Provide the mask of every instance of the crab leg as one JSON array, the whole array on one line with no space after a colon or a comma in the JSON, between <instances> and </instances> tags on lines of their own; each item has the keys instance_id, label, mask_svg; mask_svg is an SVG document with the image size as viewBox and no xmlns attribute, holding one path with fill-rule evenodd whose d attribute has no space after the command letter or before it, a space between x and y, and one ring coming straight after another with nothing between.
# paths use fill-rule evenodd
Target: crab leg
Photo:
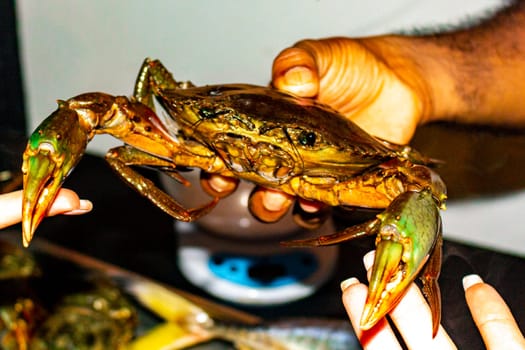
<instances>
[{"instance_id":1,"label":"crab leg","mask_svg":"<svg viewBox=\"0 0 525 350\"><path fill-rule=\"evenodd\" d=\"M130 165L144 165L173 167L172 164L149 154L128 146L122 146L110 150L106 156L106 160L114 171L127 183L159 208L177 220L187 222L196 220L210 212L219 201L218 197L200 207L192 209L186 209L181 205L172 197L160 189L151 181L132 169ZM189 186L187 180L183 178L175 178L184 184Z\"/></svg>"},{"instance_id":2,"label":"crab leg","mask_svg":"<svg viewBox=\"0 0 525 350\"><path fill-rule=\"evenodd\" d=\"M335 234L306 240L283 242L285 246L316 246L337 244L352 239L377 233L375 258L370 278L369 291L360 324L362 329L369 329L390 312L399 302L410 285L424 268L421 279L423 283L423 290L431 308L433 319L433 336L439 328L441 306L439 289L437 282L441 260L441 221L438 208L430 191L424 190L419 192L412 191L403 193L396 198L385 211L379 214L376 219L347 229Z\"/></svg>"}]
</instances>

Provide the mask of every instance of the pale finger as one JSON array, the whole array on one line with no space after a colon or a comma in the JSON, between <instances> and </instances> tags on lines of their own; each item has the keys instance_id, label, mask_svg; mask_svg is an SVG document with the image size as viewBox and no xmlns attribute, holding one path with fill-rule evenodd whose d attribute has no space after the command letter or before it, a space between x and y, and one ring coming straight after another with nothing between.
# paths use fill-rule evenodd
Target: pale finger
<instances>
[{"instance_id":1,"label":"pale finger","mask_svg":"<svg viewBox=\"0 0 525 350\"><path fill-rule=\"evenodd\" d=\"M440 326L438 332L434 338L432 336L432 319L430 307L419 289L413 282L399 303L390 313L391 318L406 344L409 349L456 349L455 345L441 325ZM374 253L372 252L365 255L364 260L365 267L369 273L373 264L374 257Z\"/></svg>"},{"instance_id":2,"label":"pale finger","mask_svg":"<svg viewBox=\"0 0 525 350\"><path fill-rule=\"evenodd\" d=\"M298 200L301 209L307 213L313 214L318 212L322 210L326 205L324 203L316 201L307 200L300 198Z\"/></svg>"},{"instance_id":3,"label":"pale finger","mask_svg":"<svg viewBox=\"0 0 525 350\"><path fill-rule=\"evenodd\" d=\"M80 200L77 195L72 190L62 189L59 192L57 197L50 210L48 215L64 214L68 214L72 215L81 214L88 212L92 209L92 203L87 200ZM22 191L21 190L0 195L0 228L4 228L8 226L16 224L21 221L22 203Z\"/></svg>"},{"instance_id":4,"label":"pale finger","mask_svg":"<svg viewBox=\"0 0 525 350\"><path fill-rule=\"evenodd\" d=\"M343 291L342 300L356 334L364 350L402 349L391 327L385 319L382 320L369 330L361 330L359 325L365 302L368 289L365 285L361 283L355 278L351 278L341 282L341 288Z\"/></svg>"},{"instance_id":5,"label":"pale finger","mask_svg":"<svg viewBox=\"0 0 525 350\"><path fill-rule=\"evenodd\" d=\"M466 300L473 318L479 330L487 349L525 349L525 340L509 308L503 299L493 287L483 282L479 276L475 275L469 275L464 278L463 283L465 290Z\"/></svg>"},{"instance_id":6,"label":"pale finger","mask_svg":"<svg viewBox=\"0 0 525 350\"><path fill-rule=\"evenodd\" d=\"M88 212L92 210L93 206L92 202L88 200L84 199L80 199L77 194L73 191L66 189L60 189L57 196L54 201L47 215L52 216L60 214L65 215L80 215Z\"/></svg>"},{"instance_id":7,"label":"pale finger","mask_svg":"<svg viewBox=\"0 0 525 350\"><path fill-rule=\"evenodd\" d=\"M258 187L256 187L251 193L248 200L248 208L251 214L263 222L272 223L279 221L288 211L294 201L294 197L279 191Z\"/></svg>"},{"instance_id":8,"label":"pale finger","mask_svg":"<svg viewBox=\"0 0 525 350\"><path fill-rule=\"evenodd\" d=\"M283 192L278 191L269 189L265 189L264 194L262 198L262 203L264 207L268 210L273 211L279 211L284 209L288 209L291 205L293 200L293 197Z\"/></svg>"},{"instance_id":9,"label":"pale finger","mask_svg":"<svg viewBox=\"0 0 525 350\"><path fill-rule=\"evenodd\" d=\"M22 192L21 190L0 195L0 214L1 212L0 221L0 229L20 222L21 218Z\"/></svg>"},{"instance_id":10,"label":"pale finger","mask_svg":"<svg viewBox=\"0 0 525 350\"><path fill-rule=\"evenodd\" d=\"M215 174L211 174L203 172L201 172L200 182L201 186L206 193L213 197L217 197L222 198L227 196L233 193L237 189L240 180L232 177L227 177Z\"/></svg>"},{"instance_id":11,"label":"pale finger","mask_svg":"<svg viewBox=\"0 0 525 350\"><path fill-rule=\"evenodd\" d=\"M390 313L391 318L402 336L406 344L409 349L456 349L455 345L443 327L440 325L436 336L432 338L432 317L430 308L418 287L413 283L403 298L400 302Z\"/></svg>"}]
</instances>

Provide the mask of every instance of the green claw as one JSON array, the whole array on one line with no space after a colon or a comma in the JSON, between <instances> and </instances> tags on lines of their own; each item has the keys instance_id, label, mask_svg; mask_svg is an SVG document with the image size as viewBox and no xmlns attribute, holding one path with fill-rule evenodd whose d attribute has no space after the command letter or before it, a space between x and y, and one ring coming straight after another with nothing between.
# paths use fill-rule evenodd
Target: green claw
<instances>
[{"instance_id":1,"label":"green claw","mask_svg":"<svg viewBox=\"0 0 525 350\"><path fill-rule=\"evenodd\" d=\"M418 192L412 191L403 193L396 198L385 211L380 214L374 219L359 225L355 225L335 234L309 239L283 242L283 245L293 247L330 245L365 236L377 235L375 260L371 272L368 294L360 324L361 329L370 329L396 306L416 277L420 274L423 285L423 291L428 300L432 311L433 327L433 334L436 334L440 321L440 312L441 308L439 288L437 283L441 262L441 221L437 204L431 192L427 190Z\"/></svg>"},{"instance_id":2,"label":"green claw","mask_svg":"<svg viewBox=\"0 0 525 350\"><path fill-rule=\"evenodd\" d=\"M22 171L24 175L24 192L22 206L22 220L23 242L24 246L28 246L38 225L46 215L65 179L81 158L87 145L89 134L80 124L80 120L76 112L68 108L61 102L59 108L44 121L30 137L23 158Z\"/></svg>"},{"instance_id":3,"label":"green claw","mask_svg":"<svg viewBox=\"0 0 525 350\"><path fill-rule=\"evenodd\" d=\"M368 295L360 325L362 329L369 329L390 312L398 303L404 295L410 285L426 266L433 249L441 249L435 246L441 235L441 223L438 208L429 190L419 192L407 192L396 198L385 212L379 215L381 222L376 245L376 253L371 275ZM434 326L439 324L439 316L440 310L432 310ZM440 305L434 300L430 300L430 305L440 309ZM438 277L436 273L428 279L433 283ZM440 260L441 254L434 254L436 258ZM432 265L438 263L440 266L440 261L433 261Z\"/></svg>"},{"instance_id":4,"label":"green claw","mask_svg":"<svg viewBox=\"0 0 525 350\"><path fill-rule=\"evenodd\" d=\"M391 241L384 241L376 246L376 257L372 270L372 274L369 283L369 291L359 326L363 329L369 329L373 326L390 311L390 304L397 304L398 300L402 295L397 294L399 298L388 297L398 290L402 290L406 289L406 285L412 281L402 281L402 274L397 270L401 261L403 250L403 245L399 243Z\"/></svg>"}]
</instances>

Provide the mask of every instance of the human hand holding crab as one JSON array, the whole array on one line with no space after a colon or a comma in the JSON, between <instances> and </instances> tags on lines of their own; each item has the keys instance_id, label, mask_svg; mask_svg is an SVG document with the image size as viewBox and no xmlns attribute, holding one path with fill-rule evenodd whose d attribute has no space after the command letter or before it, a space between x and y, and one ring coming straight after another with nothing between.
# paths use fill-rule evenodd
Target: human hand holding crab
<instances>
[{"instance_id":1,"label":"human hand holding crab","mask_svg":"<svg viewBox=\"0 0 525 350\"><path fill-rule=\"evenodd\" d=\"M353 276L341 283L343 304L364 350L387 349L399 349L403 348L392 327L397 329L405 346L409 349L436 349L445 350L458 348L441 325L436 335L432 337L429 331L432 320L430 309L417 285L413 283L401 301L390 313L392 324L383 320L370 330L360 330L359 323L366 297L368 287ZM463 277L463 287L465 291L465 298L475 324L479 331L484 343L488 350L503 349L525 349L525 340L509 308L499 293L490 285L484 282L478 275L473 274ZM369 276L374 258L373 251L365 255L363 259L364 264Z\"/></svg>"},{"instance_id":2,"label":"human hand holding crab","mask_svg":"<svg viewBox=\"0 0 525 350\"><path fill-rule=\"evenodd\" d=\"M280 53L274 62L272 75L274 87L305 97L315 98L333 107L371 134L397 144L407 144L420 124L440 120L455 120L467 123L523 126L525 117L519 92L525 88L525 48L523 44L525 15L523 2L519 2L480 25L471 29L425 37L396 36L392 35L358 39L340 38L302 41ZM525 348L525 341L508 308L499 294L477 276L465 278L464 284L467 300L474 319L489 349L502 348L501 339L508 341L504 348ZM445 348L456 348L441 326L434 340L413 326L419 324L422 316L428 322L430 315L427 304L418 289L413 285L400 304L390 314L397 320L407 319L411 322L394 322L410 348L425 348L424 341L435 341ZM370 349L400 346L389 325L385 322L363 333L359 329L359 318L362 313L367 287L352 278L342 285L344 304L365 348ZM304 212L315 213L325 205L293 197L278 191L261 188L251 199L251 207L260 209L254 215L268 217L265 212L285 213L296 199ZM213 176L209 178L210 186L220 189L223 185L221 177Z\"/></svg>"}]
</instances>

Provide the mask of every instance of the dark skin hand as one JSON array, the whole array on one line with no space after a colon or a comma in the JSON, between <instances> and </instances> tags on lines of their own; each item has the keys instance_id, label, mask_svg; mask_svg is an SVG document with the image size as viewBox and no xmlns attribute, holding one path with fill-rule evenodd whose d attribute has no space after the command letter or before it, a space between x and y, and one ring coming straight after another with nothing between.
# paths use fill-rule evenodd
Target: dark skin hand
<instances>
[{"instance_id":1,"label":"dark skin hand","mask_svg":"<svg viewBox=\"0 0 525 350\"><path fill-rule=\"evenodd\" d=\"M275 88L318 100L333 107L371 134L394 143L408 144L418 126L433 121L452 121L491 125L525 127L525 109L522 102L525 85L525 1L517 1L492 17L471 28L433 35L417 36L386 35L356 39L346 38L334 38L301 41L283 51L275 58L272 71L272 82ZM497 292L475 275L464 278L465 297L473 318L488 349L525 349L525 340L505 302ZM391 315L396 327L409 348L456 348L442 327L434 340L430 335L430 310L418 288L414 285ZM358 326L368 288L353 277L342 283L344 305L365 349L402 348L389 325L380 323L369 331L361 331ZM252 207L261 208L253 214L267 218L266 212L285 213L297 198L269 189L257 189L257 195L251 197ZM233 180L212 175L208 180L209 185L219 191L230 186ZM316 212L323 204L297 199L305 212ZM426 333L413 325L427 324Z\"/></svg>"},{"instance_id":2,"label":"dark skin hand","mask_svg":"<svg viewBox=\"0 0 525 350\"><path fill-rule=\"evenodd\" d=\"M272 70L272 83L277 88L304 97L314 98L333 107L371 134L394 143L408 144L418 126L433 121L453 121L479 124L525 126L525 109L522 102L525 85L525 1L520 1L500 11L493 17L472 28L434 35L422 36L385 35L355 39L347 38L332 38L317 40L303 40L284 50L275 58ZM254 213L255 217L265 215L264 211L285 212L293 203L296 198L273 190L259 189L258 194L252 197L262 214ZM235 181L212 175L208 181L211 187L219 191L225 188L225 184ZM308 212L314 212L323 206L319 203L313 203L300 199L301 208Z\"/></svg>"}]
</instances>

